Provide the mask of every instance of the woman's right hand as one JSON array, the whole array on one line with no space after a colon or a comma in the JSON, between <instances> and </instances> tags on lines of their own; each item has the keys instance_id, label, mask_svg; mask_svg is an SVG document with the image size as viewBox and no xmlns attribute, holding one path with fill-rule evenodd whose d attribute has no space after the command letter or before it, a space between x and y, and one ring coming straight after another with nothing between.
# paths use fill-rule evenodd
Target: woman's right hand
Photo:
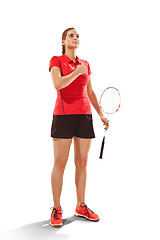
<instances>
[{"instance_id":1,"label":"woman's right hand","mask_svg":"<svg viewBox=\"0 0 160 240\"><path fill-rule=\"evenodd\" d=\"M87 69L85 65L81 64L82 65L78 65L75 71L77 71L77 73L81 74L79 75L87 73Z\"/></svg>"}]
</instances>

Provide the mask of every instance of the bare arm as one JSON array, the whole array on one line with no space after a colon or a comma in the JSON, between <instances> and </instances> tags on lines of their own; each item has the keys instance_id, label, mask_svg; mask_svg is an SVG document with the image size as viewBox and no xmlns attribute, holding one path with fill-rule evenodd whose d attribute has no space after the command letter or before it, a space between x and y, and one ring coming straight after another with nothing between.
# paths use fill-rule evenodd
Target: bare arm
<instances>
[{"instance_id":1,"label":"bare arm","mask_svg":"<svg viewBox=\"0 0 160 240\"><path fill-rule=\"evenodd\" d=\"M91 81L90 77L89 76L89 81L87 85L87 90L88 96L89 98L91 103L99 115L101 119L104 123L105 127L105 130L107 130L109 126L109 120L106 119L108 118L105 118L102 112L98 103L97 98L92 88Z\"/></svg>"},{"instance_id":2,"label":"bare arm","mask_svg":"<svg viewBox=\"0 0 160 240\"><path fill-rule=\"evenodd\" d=\"M83 65L78 65L76 69L71 73L65 76L61 76L61 71L59 67L53 66L51 69L51 74L54 86L57 90L61 90L60 89L65 87L67 86L80 75L86 73L86 67Z\"/></svg>"},{"instance_id":3,"label":"bare arm","mask_svg":"<svg viewBox=\"0 0 160 240\"><path fill-rule=\"evenodd\" d=\"M89 81L87 85L87 90L88 96L90 100L90 101L95 109L99 115L100 117L104 115L103 114L98 103L97 98L92 88L91 81L90 77L89 80Z\"/></svg>"}]
</instances>

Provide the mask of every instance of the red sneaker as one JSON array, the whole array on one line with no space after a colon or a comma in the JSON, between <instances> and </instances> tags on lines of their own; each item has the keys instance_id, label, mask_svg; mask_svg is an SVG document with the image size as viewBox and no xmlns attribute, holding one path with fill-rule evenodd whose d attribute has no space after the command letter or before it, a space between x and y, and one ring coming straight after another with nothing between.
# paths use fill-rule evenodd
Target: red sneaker
<instances>
[{"instance_id":1,"label":"red sneaker","mask_svg":"<svg viewBox=\"0 0 160 240\"><path fill-rule=\"evenodd\" d=\"M53 210L52 211L51 216L50 225L54 227L59 227L63 225L62 216L62 211L61 207L57 208L53 208L55 207L49 209Z\"/></svg>"},{"instance_id":2,"label":"red sneaker","mask_svg":"<svg viewBox=\"0 0 160 240\"><path fill-rule=\"evenodd\" d=\"M88 220L95 221L99 221L100 217L96 214L90 209L89 209L85 203L81 203L79 207L77 205L76 207L75 214L73 214L77 217L84 217L88 219Z\"/></svg>"}]
</instances>

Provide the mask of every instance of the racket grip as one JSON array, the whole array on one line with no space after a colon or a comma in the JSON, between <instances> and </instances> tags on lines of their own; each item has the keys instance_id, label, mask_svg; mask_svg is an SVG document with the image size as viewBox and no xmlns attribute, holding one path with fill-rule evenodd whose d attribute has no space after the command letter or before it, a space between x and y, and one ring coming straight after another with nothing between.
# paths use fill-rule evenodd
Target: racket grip
<instances>
[{"instance_id":1,"label":"racket grip","mask_svg":"<svg viewBox=\"0 0 160 240\"><path fill-rule=\"evenodd\" d=\"M102 159L103 152L105 140L105 136L104 135L102 142L100 154L100 157L98 158Z\"/></svg>"}]
</instances>

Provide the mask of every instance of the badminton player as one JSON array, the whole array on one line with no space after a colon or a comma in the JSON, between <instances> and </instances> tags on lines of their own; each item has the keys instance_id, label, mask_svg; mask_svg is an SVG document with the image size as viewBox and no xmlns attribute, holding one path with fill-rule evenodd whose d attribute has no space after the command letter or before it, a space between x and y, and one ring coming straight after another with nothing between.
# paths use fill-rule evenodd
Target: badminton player
<instances>
[{"instance_id":1,"label":"badminton player","mask_svg":"<svg viewBox=\"0 0 160 240\"><path fill-rule=\"evenodd\" d=\"M78 58L76 51L79 46L79 35L75 28L67 28L62 35L62 56L53 56L50 60L49 65L49 69L54 86L57 91L57 97L53 113L53 118L51 128L51 137L53 138L54 160L54 166L51 175L51 182L53 197L53 205L50 222L50 226L59 227L63 225L62 216L62 211L60 199L63 181L63 175L68 158L71 144L73 138L74 146L75 178L76 191L77 195L77 202L74 215L78 217L84 217L89 220L93 221L97 221L100 219L98 215L91 210L87 205L85 201L86 173L87 160L92 138L95 138L91 108L91 103L99 115L101 120L105 126L105 130L107 130L109 126L109 121L103 115L98 103L97 98L92 88L90 75L91 71L89 63L85 60Z\"/></svg>"}]
</instances>

